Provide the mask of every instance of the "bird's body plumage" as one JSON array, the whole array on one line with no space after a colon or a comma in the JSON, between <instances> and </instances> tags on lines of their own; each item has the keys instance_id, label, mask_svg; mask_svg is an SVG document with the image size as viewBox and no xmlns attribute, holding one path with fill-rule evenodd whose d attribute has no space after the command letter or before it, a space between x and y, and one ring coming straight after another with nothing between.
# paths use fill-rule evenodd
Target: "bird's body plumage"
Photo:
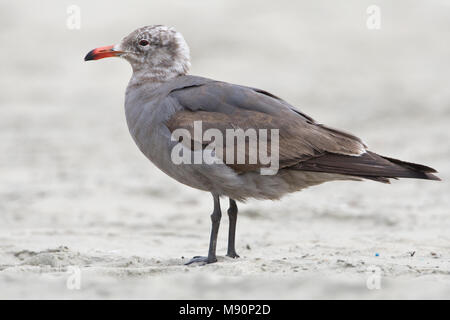
<instances>
[{"instance_id":1,"label":"bird's body plumage","mask_svg":"<svg viewBox=\"0 0 450 320\"><path fill-rule=\"evenodd\" d=\"M230 84L200 77L183 75L162 83L142 82L138 85L132 80L126 94L125 106L127 122L132 136L142 152L159 168L177 181L198 189L239 200L250 198L265 199L278 199L286 194L328 181L337 180L356 180L362 178L384 181L388 178L413 176L416 171L406 169L381 157L367 151L364 143L353 135L323 126L284 101L262 90ZM170 137L173 131L180 128L187 129L194 137L193 126L194 121L202 121L204 130L216 128L225 133L226 129L241 128L269 129L280 128L280 169L276 175L259 175L259 165L239 164L174 164L171 160L171 150L177 142ZM327 159L339 165L333 167L325 163Z\"/></svg>"},{"instance_id":2,"label":"bird's body plumage","mask_svg":"<svg viewBox=\"0 0 450 320\"><path fill-rule=\"evenodd\" d=\"M144 83L138 87L134 86L132 91L127 90L125 102L126 117L130 132L137 145L147 158L168 175L182 183L198 189L229 197L233 199L242 200L251 197L261 199L277 199L287 193L330 180L342 178L334 175L319 173L302 172L295 170L280 170L276 176L260 175L257 170L241 174L225 164L174 164L171 160L171 151L177 142L172 140L168 124L173 117L187 109L171 94L194 85L201 85L212 81L207 79L189 76L183 76L157 86L152 83Z\"/></svg>"}]
</instances>

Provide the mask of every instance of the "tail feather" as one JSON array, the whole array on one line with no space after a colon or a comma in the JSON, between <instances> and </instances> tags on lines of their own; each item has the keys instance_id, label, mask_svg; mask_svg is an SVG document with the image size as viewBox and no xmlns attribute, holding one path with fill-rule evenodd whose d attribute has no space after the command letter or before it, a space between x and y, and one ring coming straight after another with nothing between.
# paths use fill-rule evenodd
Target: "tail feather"
<instances>
[{"instance_id":1,"label":"tail feather","mask_svg":"<svg viewBox=\"0 0 450 320\"><path fill-rule=\"evenodd\" d=\"M378 155L369 151L360 156L351 156L327 153L315 158L310 159L297 164L292 168L297 170L321 172L341 174L388 183L390 178L409 178L433 180L441 180L436 176L431 173L436 173L435 169L419 164L412 163Z\"/></svg>"}]
</instances>

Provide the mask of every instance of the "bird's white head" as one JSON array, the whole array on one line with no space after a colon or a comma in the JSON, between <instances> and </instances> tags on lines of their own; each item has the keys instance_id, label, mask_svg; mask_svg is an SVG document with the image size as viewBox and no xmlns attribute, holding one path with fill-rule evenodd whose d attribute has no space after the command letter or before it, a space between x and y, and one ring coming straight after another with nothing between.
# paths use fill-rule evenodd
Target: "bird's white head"
<instances>
[{"instance_id":1,"label":"bird's white head","mask_svg":"<svg viewBox=\"0 0 450 320\"><path fill-rule=\"evenodd\" d=\"M186 74L190 66L190 61L189 48L182 35L173 28L160 25L152 25L140 28L134 31L127 36L119 43L115 45L97 48L90 51L85 57L85 61L102 59L108 57L121 57L127 60L131 65L133 69L133 79L140 81L146 80L160 82L166 81L177 76Z\"/></svg>"}]
</instances>

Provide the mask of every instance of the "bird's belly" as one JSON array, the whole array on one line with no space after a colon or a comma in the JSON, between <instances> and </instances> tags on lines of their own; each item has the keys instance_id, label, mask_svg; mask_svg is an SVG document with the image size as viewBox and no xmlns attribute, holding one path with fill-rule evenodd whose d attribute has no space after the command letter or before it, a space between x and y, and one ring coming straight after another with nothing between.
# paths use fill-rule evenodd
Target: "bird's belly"
<instances>
[{"instance_id":1,"label":"bird's belly","mask_svg":"<svg viewBox=\"0 0 450 320\"><path fill-rule=\"evenodd\" d=\"M166 174L179 182L194 188L206 191L215 192L214 186L211 182L211 175L206 174L209 171L202 167L204 165L188 164L176 164L172 158L172 148L176 141L171 141L170 133L164 124L153 124L129 126L130 132L136 144L142 153L155 165Z\"/></svg>"}]
</instances>

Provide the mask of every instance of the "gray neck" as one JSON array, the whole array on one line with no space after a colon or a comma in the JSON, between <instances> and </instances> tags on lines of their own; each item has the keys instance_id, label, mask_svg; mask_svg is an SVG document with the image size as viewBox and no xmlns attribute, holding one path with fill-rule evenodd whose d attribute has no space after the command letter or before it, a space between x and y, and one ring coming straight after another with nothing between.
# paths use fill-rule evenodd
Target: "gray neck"
<instances>
[{"instance_id":1,"label":"gray neck","mask_svg":"<svg viewBox=\"0 0 450 320\"><path fill-rule=\"evenodd\" d=\"M179 72L170 70L164 70L155 68L151 70L137 69L133 68L133 73L128 86L137 86L144 83L150 83L161 84L177 77L181 75Z\"/></svg>"}]
</instances>

